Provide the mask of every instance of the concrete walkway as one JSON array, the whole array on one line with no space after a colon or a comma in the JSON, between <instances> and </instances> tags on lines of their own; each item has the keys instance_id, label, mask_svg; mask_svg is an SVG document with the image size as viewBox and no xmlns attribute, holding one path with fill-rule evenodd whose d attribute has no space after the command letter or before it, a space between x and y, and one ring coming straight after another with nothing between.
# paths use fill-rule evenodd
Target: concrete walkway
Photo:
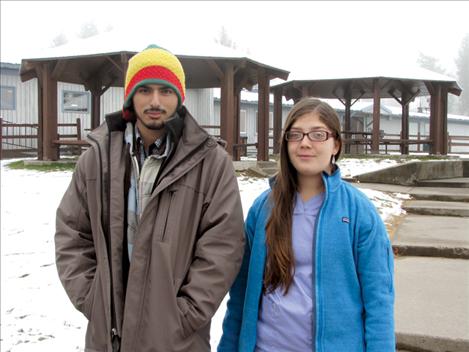
<instances>
[{"instance_id":1,"label":"concrete walkway","mask_svg":"<svg viewBox=\"0 0 469 352\"><path fill-rule=\"evenodd\" d=\"M469 351L469 260L421 257L398 257L395 262L396 322L396 335L400 347L415 351L456 352Z\"/></svg>"},{"instance_id":2,"label":"concrete walkway","mask_svg":"<svg viewBox=\"0 0 469 352\"><path fill-rule=\"evenodd\" d=\"M444 216L416 215L411 215L406 216L394 234L393 242L393 246L398 255L454 258L465 259L469 259L469 218Z\"/></svg>"},{"instance_id":3,"label":"concrete walkway","mask_svg":"<svg viewBox=\"0 0 469 352\"><path fill-rule=\"evenodd\" d=\"M405 202L403 206L407 214L394 233L393 247L397 254L395 265L396 305L395 304L397 344L400 352L469 352L469 190L467 177L458 179L427 181L420 186L404 186L384 184L356 183L357 187L379 190L384 192L409 194L413 199Z\"/></svg>"}]
</instances>

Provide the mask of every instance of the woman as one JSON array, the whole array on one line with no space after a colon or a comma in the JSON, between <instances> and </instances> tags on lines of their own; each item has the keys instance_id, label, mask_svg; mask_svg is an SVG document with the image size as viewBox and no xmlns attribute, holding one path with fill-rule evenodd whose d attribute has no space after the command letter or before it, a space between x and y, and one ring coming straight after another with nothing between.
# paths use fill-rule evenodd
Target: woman
<instances>
[{"instance_id":1,"label":"woman","mask_svg":"<svg viewBox=\"0 0 469 352\"><path fill-rule=\"evenodd\" d=\"M246 248L241 270L231 289L218 352L238 351L243 352L296 352L313 351L330 352L395 351L393 306L394 302L393 271L393 255L385 227L375 208L365 195L349 184L341 180L340 171L335 163L339 157L342 145L339 119L336 113L328 104L312 98L306 98L294 105L285 122L280 154L280 171L271 181L271 188L255 200L246 219Z\"/></svg>"}]
</instances>

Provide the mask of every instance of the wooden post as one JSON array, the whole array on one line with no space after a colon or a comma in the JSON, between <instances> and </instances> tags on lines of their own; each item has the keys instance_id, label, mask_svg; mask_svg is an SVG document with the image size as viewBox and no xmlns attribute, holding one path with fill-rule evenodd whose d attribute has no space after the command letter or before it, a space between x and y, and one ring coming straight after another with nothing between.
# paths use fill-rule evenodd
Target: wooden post
<instances>
[{"instance_id":1,"label":"wooden post","mask_svg":"<svg viewBox=\"0 0 469 352\"><path fill-rule=\"evenodd\" d=\"M234 94L234 138L235 144L239 144L241 143L240 132L240 107L241 93L241 89L237 89L237 90ZM238 161L240 160L241 150L239 146L238 147L233 149L233 159L234 161Z\"/></svg>"},{"instance_id":2,"label":"wooden post","mask_svg":"<svg viewBox=\"0 0 469 352\"><path fill-rule=\"evenodd\" d=\"M0 117L0 160L4 159L3 158L3 118Z\"/></svg>"},{"instance_id":3,"label":"wooden post","mask_svg":"<svg viewBox=\"0 0 469 352\"><path fill-rule=\"evenodd\" d=\"M225 65L224 74L222 81L221 91L220 114L220 130L221 138L225 140L227 144L226 149L229 154L233 156L233 145L235 141L234 134L235 130L234 123L235 116L234 115L234 69L233 64L229 63Z\"/></svg>"},{"instance_id":4,"label":"wooden post","mask_svg":"<svg viewBox=\"0 0 469 352\"><path fill-rule=\"evenodd\" d=\"M448 91L446 87L441 87L441 113L440 117L441 121L440 126L441 126L440 130L441 136L441 149L440 151L442 155L447 155L448 153L448 142L447 119L448 97Z\"/></svg>"},{"instance_id":5,"label":"wooden post","mask_svg":"<svg viewBox=\"0 0 469 352\"><path fill-rule=\"evenodd\" d=\"M42 68L42 115L43 133L42 137L43 151L43 160L47 160L54 161L59 159L59 146L52 143L52 141L58 139L58 135L57 124L58 120L57 113L57 80L52 78L51 69L46 63Z\"/></svg>"},{"instance_id":6,"label":"wooden post","mask_svg":"<svg viewBox=\"0 0 469 352\"><path fill-rule=\"evenodd\" d=\"M269 141L268 136L269 138L269 80L266 73L265 69L261 68L258 71L258 119L257 123L258 129L258 140L257 161L268 161L269 157L268 153Z\"/></svg>"},{"instance_id":7,"label":"wooden post","mask_svg":"<svg viewBox=\"0 0 469 352\"><path fill-rule=\"evenodd\" d=\"M95 129L96 128L100 125L100 116L101 104L100 100L101 96L101 89L96 89L98 87L95 87L95 89L90 89L92 97L91 118L91 130Z\"/></svg>"},{"instance_id":8,"label":"wooden post","mask_svg":"<svg viewBox=\"0 0 469 352\"><path fill-rule=\"evenodd\" d=\"M442 110L441 106L442 102L441 95L441 85L438 84L435 88L435 93L434 95L435 101L433 105L434 113L434 121L435 128L434 135L435 139L434 144L434 154L440 155L442 151L442 132L441 134L442 126L442 117L441 110ZM433 100L433 95L432 98Z\"/></svg>"},{"instance_id":9,"label":"wooden post","mask_svg":"<svg viewBox=\"0 0 469 352\"><path fill-rule=\"evenodd\" d=\"M374 79L373 84L373 124L372 135L371 154L379 154L380 132L380 90L379 79Z\"/></svg>"},{"instance_id":10,"label":"wooden post","mask_svg":"<svg viewBox=\"0 0 469 352\"><path fill-rule=\"evenodd\" d=\"M82 139L81 130L81 119L79 118L76 119L77 136L77 140L81 140ZM77 148L78 153L80 156L82 149L80 145L78 145Z\"/></svg>"},{"instance_id":11,"label":"wooden post","mask_svg":"<svg viewBox=\"0 0 469 352\"><path fill-rule=\"evenodd\" d=\"M348 132L352 131L351 130L351 96L350 87L347 87L345 95L345 102L344 123L344 130ZM345 143L345 154L350 154L351 146L348 142L346 145ZM346 139L351 139L351 135L345 135Z\"/></svg>"},{"instance_id":12,"label":"wooden post","mask_svg":"<svg viewBox=\"0 0 469 352\"><path fill-rule=\"evenodd\" d=\"M406 140L410 139L409 138L409 104L410 102L408 100L410 95L404 92L402 94L401 104L402 108L401 131L401 139ZM409 144L406 142L402 142L400 146L400 151L402 155L408 155L409 153Z\"/></svg>"},{"instance_id":13,"label":"wooden post","mask_svg":"<svg viewBox=\"0 0 469 352\"><path fill-rule=\"evenodd\" d=\"M274 92L274 104L273 127L273 154L279 154L280 150L280 144L282 125L282 87Z\"/></svg>"},{"instance_id":14,"label":"wooden post","mask_svg":"<svg viewBox=\"0 0 469 352\"><path fill-rule=\"evenodd\" d=\"M43 100L42 77L41 79L42 70L36 68L38 78L37 82L38 94L38 119L37 142L37 154L38 160L44 160L43 135L44 126L43 121L43 103L42 105Z\"/></svg>"},{"instance_id":15,"label":"wooden post","mask_svg":"<svg viewBox=\"0 0 469 352\"><path fill-rule=\"evenodd\" d=\"M430 106L429 129L429 137L431 141L430 144L429 154L436 154L436 91L435 87L432 83L428 82L425 83L425 84L429 93L430 93Z\"/></svg>"},{"instance_id":16,"label":"wooden post","mask_svg":"<svg viewBox=\"0 0 469 352\"><path fill-rule=\"evenodd\" d=\"M420 143L421 136L420 129L420 122L418 126L419 126L419 127L417 135L417 139ZM421 150L421 145L419 142L417 145L417 151L420 152Z\"/></svg>"}]
</instances>

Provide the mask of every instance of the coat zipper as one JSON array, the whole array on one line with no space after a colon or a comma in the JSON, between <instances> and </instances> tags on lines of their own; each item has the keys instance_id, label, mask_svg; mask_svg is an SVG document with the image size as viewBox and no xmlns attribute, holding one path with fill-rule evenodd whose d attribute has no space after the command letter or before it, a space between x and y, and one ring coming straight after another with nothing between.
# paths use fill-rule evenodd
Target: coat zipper
<instances>
[{"instance_id":1,"label":"coat zipper","mask_svg":"<svg viewBox=\"0 0 469 352\"><path fill-rule=\"evenodd\" d=\"M113 275L112 264L111 239L110 232L111 234L110 225L110 210L106 208L107 213L102 215L102 221L106 224L107 232L107 236L105 233L105 238L107 246L108 262L110 274L110 299L111 321L111 328L110 332L112 351L116 352L120 351L120 338L118 334L117 326L113 288L113 280L112 273ZM108 147L108 156L107 154L108 163L107 184L105 183L103 175L102 156L102 152L100 147L98 141L91 136L88 137L95 142L97 146L100 163L101 164L100 171L100 176L102 184L101 189L101 208L104 209L104 190L106 187L107 193L108 208L110 205L110 182L111 178L110 175L111 171L110 164L110 151L111 139L110 132L109 130Z\"/></svg>"},{"instance_id":2,"label":"coat zipper","mask_svg":"<svg viewBox=\"0 0 469 352\"><path fill-rule=\"evenodd\" d=\"M317 316L317 274L316 276L317 268L317 244L319 240L318 232L319 224L322 218L322 211L324 208L328 199L328 192L327 181L323 176L323 181L325 188L325 196L322 204L319 210L316 223L315 222L314 235L315 237L313 243L314 267L313 273L312 284L313 289L312 293L313 297L313 319L314 324L312 324L312 343L312 351L315 352L317 351L317 336L318 331L317 326L318 321Z\"/></svg>"}]
</instances>

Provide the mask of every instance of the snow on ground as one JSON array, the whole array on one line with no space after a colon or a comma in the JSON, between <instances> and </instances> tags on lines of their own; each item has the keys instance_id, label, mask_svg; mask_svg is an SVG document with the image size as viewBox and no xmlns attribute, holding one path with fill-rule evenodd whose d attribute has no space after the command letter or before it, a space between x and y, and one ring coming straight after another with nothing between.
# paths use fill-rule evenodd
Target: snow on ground
<instances>
[{"instance_id":1,"label":"snow on ground","mask_svg":"<svg viewBox=\"0 0 469 352\"><path fill-rule=\"evenodd\" d=\"M54 248L55 210L71 178L72 172L45 172L22 170L12 170L4 166L12 161L1 161L1 316L1 329L0 350L5 352L56 351L83 351L86 320L81 314L73 308L61 285L56 271ZM376 206L385 222L392 216L402 214L401 203L405 196L396 194L391 195L371 190L363 190ZM268 179L239 176L238 180L242 201L243 211L245 215L255 198L268 187ZM397 164L396 160L343 159L340 164L345 177ZM226 297L212 321L211 338L212 350L215 351L221 334L221 327L226 305Z\"/></svg>"}]
</instances>

